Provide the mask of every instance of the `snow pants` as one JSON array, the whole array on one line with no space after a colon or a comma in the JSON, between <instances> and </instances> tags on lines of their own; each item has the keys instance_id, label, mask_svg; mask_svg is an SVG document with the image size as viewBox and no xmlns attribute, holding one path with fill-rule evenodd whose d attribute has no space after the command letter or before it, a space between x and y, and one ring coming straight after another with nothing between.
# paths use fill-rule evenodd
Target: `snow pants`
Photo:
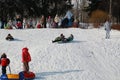
<instances>
[{"instance_id":1,"label":"snow pants","mask_svg":"<svg viewBox=\"0 0 120 80\"><path fill-rule=\"evenodd\" d=\"M6 66L2 66L2 74L6 74Z\"/></svg>"},{"instance_id":2,"label":"snow pants","mask_svg":"<svg viewBox=\"0 0 120 80\"><path fill-rule=\"evenodd\" d=\"M109 39L110 37L110 31L106 31L106 39Z\"/></svg>"},{"instance_id":3,"label":"snow pants","mask_svg":"<svg viewBox=\"0 0 120 80\"><path fill-rule=\"evenodd\" d=\"M23 62L23 71L28 72L29 72L29 63L27 62Z\"/></svg>"}]
</instances>

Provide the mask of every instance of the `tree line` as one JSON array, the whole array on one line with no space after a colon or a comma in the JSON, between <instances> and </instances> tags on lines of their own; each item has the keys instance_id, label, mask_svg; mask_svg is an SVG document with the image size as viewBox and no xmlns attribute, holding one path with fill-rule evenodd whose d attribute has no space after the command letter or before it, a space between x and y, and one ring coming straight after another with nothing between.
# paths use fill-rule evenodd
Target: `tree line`
<instances>
[{"instance_id":1,"label":"tree line","mask_svg":"<svg viewBox=\"0 0 120 80\"><path fill-rule=\"evenodd\" d=\"M42 15L49 16L53 16L53 18L56 14L61 15L65 14L65 13L68 9L72 8L71 0L0 0L0 18L5 17L10 18L14 18L16 14L20 14L23 17L38 17ZM110 7L110 0L88 0L91 1L91 4L84 10L88 12L89 16L90 16L93 11L98 10L96 9L102 10L108 13L109 13ZM119 3L120 5L120 0L111 0L112 2L112 7L111 9L112 13L111 13L113 17L119 18L117 19L120 23L120 8Z\"/></svg>"},{"instance_id":2,"label":"tree line","mask_svg":"<svg viewBox=\"0 0 120 80\"><path fill-rule=\"evenodd\" d=\"M0 17L8 17L12 18L17 14L19 14L24 17L34 17L32 16L37 17L42 15L49 16L47 15L54 16L57 14L61 15L64 14L67 9L71 7L72 6L68 5L67 0L0 0ZM71 3L70 0L69 1L69 3Z\"/></svg>"},{"instance_id":3,"label":"tree line","mask_svg":"<svg viewBox=\"0 0 120 80\"><path fill-rule=\"evenodd\" d=\"M114 16L117 20L117 22L120 22L120 8L119 3L120 5L120 0L111 0L111 2L110 4L110 0L88 0L92 2L91 3L86 9L87 13L88 11L90 16L92 12L98 9L106 12L109 14L110 12L111 9L111 14L113 18ZM111 7L110 8L110 6L111 6Z\"/></svg>"}]
</instances>

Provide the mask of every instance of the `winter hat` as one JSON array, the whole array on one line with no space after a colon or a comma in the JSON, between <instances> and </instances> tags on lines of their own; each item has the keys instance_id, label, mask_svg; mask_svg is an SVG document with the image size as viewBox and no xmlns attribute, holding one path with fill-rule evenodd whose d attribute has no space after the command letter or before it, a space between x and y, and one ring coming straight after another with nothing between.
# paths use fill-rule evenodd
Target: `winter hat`
<instances>
[{"instance_id":1,"label":"winter hat","mask_svg":"<svg viewBox=\"0 0 120 80\"><path fill-rule=\"evenodd\" d=\"M22 50L23 52L27 52L28 50L27 46L26 48L25 46Z\"/></svg>"},{"instance_id":2,"label":"winter hat","mask_svg":"<svg viewBox=\"0 0 120 80\"><path fill-rule=\"evenodd\" d=\"M7 56L4 52L1 56L1 58L7 58Z\"/></svg>"}]
</instances>

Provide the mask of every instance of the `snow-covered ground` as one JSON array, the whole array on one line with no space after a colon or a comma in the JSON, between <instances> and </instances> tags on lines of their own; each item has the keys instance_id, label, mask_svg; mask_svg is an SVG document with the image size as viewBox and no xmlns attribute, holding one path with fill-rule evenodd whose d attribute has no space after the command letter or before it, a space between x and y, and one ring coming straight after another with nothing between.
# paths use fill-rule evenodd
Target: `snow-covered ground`
<instances>
[{"instance_id":1,"label":"snow-covered ground","mask_svg":"<svg viewBox=\"0 0 120 80\"><path fill-rule=\"evenodd\" d=\"M111 39L106 40L105 37L105 33L104 29L81 29L77 28L59 29L51 29L45 28L47 29L35 29L15 30L7 30L1 29L0 32L0 56L2 53L6 53L8 57L9 57L11 61L10 65L12 74L18 74L22 69L21 54L23 46L24 47L28 47L32 58L32 60L30 63L30 71L34 72L36 75L36 79L33 80L120 80L120 32L115 30L111 30ZM62 32L67 38L71 33L74 35L74 39L72 42L68 43L52 43L51 41L61 34ZM6 41L5 38L9 32L10 32L15 39L15 41ZM7 73L9 73L9 69L7 67ZM0 70L0 75L1 73L1 68Z\"/></svg>"}]
</instances>

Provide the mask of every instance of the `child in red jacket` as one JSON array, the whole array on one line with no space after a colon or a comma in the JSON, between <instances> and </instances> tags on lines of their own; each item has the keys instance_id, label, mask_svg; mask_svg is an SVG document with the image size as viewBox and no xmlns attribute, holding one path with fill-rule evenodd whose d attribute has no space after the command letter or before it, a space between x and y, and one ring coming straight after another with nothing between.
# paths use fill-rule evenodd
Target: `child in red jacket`
<instances>
[{"instance_id":1,"label":"child in red jacket","mask_svg":"<svg viewBox=\"0 0 120 80\"><path fill-rule=\"evenodd\" d=\"M22 49L22 56L23 68L25 72L29 72L29 62L31 61L31 57L28 51L28 47L27 49L26 47Z\"/></svg>"},{"instance_id":2,"label":"child in red jacket","mask_svg":"<svg viewBox=\"0 0 120 80\"><path fill-rule=\"evenodd\" d=\"M22 23L19 21L18 20L17 24L16 24L18 29L22 29Z\"/></svg>"},{"instance_id":3,"label":"child in red jacket","mask_svg":"<svg viewBox=\"0 0 120 80\"><path fill-rule=\"evenodd\" d=\"M1 56L0 60L0 64L2 67L2 74L6 74L6 67L9 65L10 61L7 57L7 56L4 52Z\"/></svg>"}]
</instances>

